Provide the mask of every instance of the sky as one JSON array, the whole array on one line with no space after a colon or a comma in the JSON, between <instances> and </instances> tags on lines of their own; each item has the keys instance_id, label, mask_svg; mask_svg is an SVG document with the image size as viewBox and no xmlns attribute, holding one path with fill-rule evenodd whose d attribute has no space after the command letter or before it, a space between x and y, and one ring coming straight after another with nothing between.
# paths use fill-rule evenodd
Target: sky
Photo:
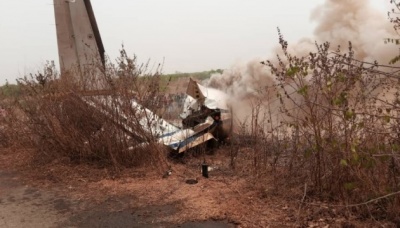
<instances>
[{"instance_id":1,"label":"sky","mask_svg":"<svg viewBox=\"0 0 400 228\"><path fill-rule=\"evenodd\" d=\"M277 27L279 27L288 41L296 41L304 37L311 37L317 22L311 20L311 12L325 0L282 1L260 0L203 0L199 1L177 0L91 0L107 55L113 60L117 58L120 49L123 44L128 53L137 55L140 62L150 61L155 64L164 62L163 73L204 71L214 69L226 69L239 61L248 61L257 57L267 57L278 43ZM7 81L14 84L16 79L41 70L45 62L54 60L58 67L58 59L53 4L53 0L24 0L12 1L0 0L0 85ZM385 14L385 0L374 1L378 10Z\"/></svg>"}]
</instances>

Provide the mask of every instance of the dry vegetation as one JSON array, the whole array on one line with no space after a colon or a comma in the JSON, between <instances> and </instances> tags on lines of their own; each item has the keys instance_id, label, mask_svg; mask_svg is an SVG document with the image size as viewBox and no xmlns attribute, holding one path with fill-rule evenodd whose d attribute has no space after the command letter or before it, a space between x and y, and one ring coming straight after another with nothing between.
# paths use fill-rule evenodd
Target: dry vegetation
<instances>
[{"instance_id":1,"label":"dry vegetation","mask_svg":"<svg viewBox=\"0 0 400 228\"><path fill-rule=\"evenodd\" d=\"M18 80L19 95L5 100L7 114L2 125L3 129L2 133L7 135L8 143L33 147L44 162L60 157L66 157L75 162L85 162L109 165L116 169L123 167L136 166L150 163L165 170L165 151L156 142L157 135L153 132L144 130L143 125L155 125L154 117L143 111L132 103L133 99L145 107L155 110L161 105L152 99L158 95L159 74L157 69L155 73L150 73L147 65L137 65L135 57L131 58L126 55L125 51L121 51L121 55L116 64L108 63L105 70L102 66L84 69L84 73L70 72L60 78L54 67L51 63L47 64L42 72ZM85 75L84 79L80 79L77 75Z\"/></svg>"},{"instance_id":2,"label":"dry vegetation","mask_svg":"<svg viewBox=\"0 0 400 228\"><path fill-rule=\"evenodd\" d=\"M276 77L276 89L270 90L276 94L280 104L280 113L277 118L262 101L256 102L247 122L241 122L229 144L218 151L228 156L221 156L220 167L227 167L220 178L231 178L246 181L248 187L242 186L234 191L253 193L256 208L244 207L255 220L263 206L262 199L279 196L290 204L288 211L291 215L288 223L307 226L317 219L326 219L327 223L335 224L333 217L364 219L391 222L398 225L400 220L400 143L398 123L399 102L398 81L380 69L376 64L368 65L355 61L351 47L347 53L329 52L329 44L317 45L317 51L306 58L299 58L286 52L287 44L281 36L283 55L278 63L264 62ZM134 99L150 109L157 110L161 104L152 98L159 96L159 73L148 73L146 65L138 66L134 58L129 58L123 50L117 64L108 64L106 69L98 68L84 74L92 79L80 84L68 77L60 78L53 65L47 65L43 72L19 80L19 92L15 99L3 100L7 114L1 117L1 147L6 148L32 148L36 156L29 162L48 165L61 163L70 164L90 164L94 167L103 167L117 174L130 167L148 167L161 174L172 166L179 172L187 172L175 161L167 160L167 151L156 143L156 135L144 130L140 122L144 115L129 102ZM105 89L93 93L88 85L93 85L93 79ZM235 221L240 223L240 213L230 211ZM146 125L154 125L154 119L148 115ZM110 95L106 106L101 97L105 94ZM197 150L196 154L204 154L204 147Z\"/></svg>"},{"instance_id":3,"label":"dry vegetation","mask_svg":"<svg viewBox=\"0 0 400 228\"><path fill-rule=\"evenodd\" d=\"M261 199L278 196L289 202L293 218L290 223L306 227L313 220L337 216L343 218L369 219L381 224L400 225L400 138L399 119L400 103L399 82L395 74L388 73L376 63L371 64L355 61L351 43L347 53L332 52L328 43L316 46L317 51L306 57L299 58L288 53L286 41L280 36L283 53L278 62L263 62L277 79L273 91L280 103L279 116L273 116L268 104L256 101L248 122L241 122L229 145L222 147L221 152L225 154L223 164L229 164L219 178L224 181L228 178L246 180L246 185L241 185L232 192L239 191L258 207L252 215L250 206L244 206L243 199L236 199L249 211L248 216L255 216L263 210ZM132 99L152 110L160 110L160 102L154 99L160 94L160 73L149 73L147 65L138 66L135 58L130 58L123 50L117 64L108 63L105 69L99 67L83 73L85 80L76 80L74 73L60 77L51 64L46 66L43 72L19 80L19 93L12 99L8 98L2 102L8 115L1 115L0 146L4 148L34 148L36 158L31 161L41 164L49 164L53 161L67 160L66 164L89 164L119 172L128 167L147 167L162 173L172 166L179 167L175 171L184 171L181 165L167 159L167 151L156 143L157 135L144 130L140 122L145 114L131 104ZM155 124L152 116L145 116L148 126ZM230 211L237 221L241 219L240 214ZM110 98L105 106L104 99L105 92ZM93 85L103 91L92 92ZM223 204L229 209L235 204ZM213 184L222 187L226 186L218 182ZM203 219L213 216L207 214ZM219 215L224 213L218 208ZM163 185L154 184L155 188Z\"/></svg>"},{"instance_id":4,"label":"dry vegetation","mask_svg":"<svg viewBox=\"0 0 400 228\"><path fill-rule=\"evenodd\" d=\"M265 103L265 99L254 101L252 110L247 121L239 123L239 134L232 149L232 166L248 172L258 184L259 189L266 194L275 194L294 197L299 211L298 217L307 220L308 213L304 213L303 209L313 207L319 208L323 207L349 215L353 214L363 219L369 218L380 221L385 220L394 221L398 226L400 219L400 181L399 84L396 74L388 73L388 69L375 63L366 63L355 60L350 42L348 51L344 53L339 50L332 52L329 43L316 44L316 51L305 57L292 56L287 50L288 44L280 34L280 42L283 51L277 62L266 61L262 63L271 70L276 82L273 88L267 86L265 91L261 91L259 97L270 97L271 90L276 96ZM269 106L274 102L279 102L278 113Z\"/></svg>"}]
</instances>

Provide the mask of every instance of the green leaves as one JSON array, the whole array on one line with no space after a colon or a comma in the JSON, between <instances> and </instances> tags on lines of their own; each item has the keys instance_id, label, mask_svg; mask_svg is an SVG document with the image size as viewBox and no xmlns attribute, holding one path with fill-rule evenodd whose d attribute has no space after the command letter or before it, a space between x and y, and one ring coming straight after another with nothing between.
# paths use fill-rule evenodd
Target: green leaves
<instances>
[{"instance_id":1,"label":"green leaves","mask_svg":"<svg viewBox=\"0 0 400 228\"><path fill-rule=\"evenodd\" d=\"M346 167L348 166L348 163L346 159L341 159L340 164L341 166Z\"/></svg>"},{"instance_id":2,"label":"green leaves","mask_svg":"<svg viewBox=\"0 0 400 228\"><path fill-rule=\"evenodd\" d=\"M356 113L355 115L354 111L350 110L346 110L345 112L344 110L344 116L345 120L349 120L357 118L356 117Z\"/></svg>"},{"instance_id":3,"label":"green leaves","mask_svg":"<svg viewBox=\"0 0 400 228\"><path fill-rule=\"evenodd\" d=\"M397 63L400 59L400 56L397 56L395 57L389 61L389 64L393 64Z\"/></svg>"},{"instance_id":4,"label":"green leaves","mask_svg":"<svg viewBox=\"0 0 400 228\"><path fill-rule=\"evenodd\" d=\"M292 78L300 71L300 68L296 66L292 67L291 67L287 70L286 75Z\"/></svg>"},{"instance_id":5,"label":"green leaves","mask_svg":"<svg viewBox=\"0 0 400 228\"><path fill-rule=\"evenodd\" d=\"M308 87L309 89L308 85L306 85L302 87L296 92L299 94L303 96L306 96L308 93Z\"/></svg>"},{"instance_id":6,"label":"green leaves","mask_svg":"<svg viewBox=\"0 0 400 228\"><path fill-rule=\"evenodd\" d=\"M333 105L340 106L344 106L348 104L347 95L347 93L345 92L341 92L339 96L334 98L333 101Z\"/></svg>"},{"instance_id":7,"label":"green leaves","mask_svg":"<svg viewBox=\"0 0 400 228\"><path fill-rule=\"evenodd\" d=\"M346 182L348 183L344 183L344 188L349 191L354 190L356 187L356 183L354 182Z\"/></svg>"},{"instance_id":8,"label":"green leaves","mask_svg":"<svg viewBox=\"0 0 400 228\"><path fill-rule=\"evenodd\" d=\"M386 114L383 118L383 119L385 123L389 123L391 119L391 117L387 115Z\"/></svg>"},{"instance_id":9,"label":"green leaves","mask_svg":"<svg viewBox=\"0 0 400 228\"><path fill-rule=\"evenodd\" d=\"M304 77L306 77L308 74L308 68L310 67L306 66L302 67L296 66L293 66L289 67L286 71L286 76L290 77L290 78L294 79L296 75L300 75Z\"/></svg>"}]
</instances>

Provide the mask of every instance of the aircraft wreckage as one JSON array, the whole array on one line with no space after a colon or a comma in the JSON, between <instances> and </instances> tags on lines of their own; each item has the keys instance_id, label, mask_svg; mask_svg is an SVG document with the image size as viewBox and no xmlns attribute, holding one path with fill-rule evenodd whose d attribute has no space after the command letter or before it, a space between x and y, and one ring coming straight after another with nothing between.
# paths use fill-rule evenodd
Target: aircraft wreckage
<instances>
[{"instance_id":1,"label":"aircraft wreckage","mask_svg":"<svg viewBox=\"0 0 400 228\"><path fill-rule=\"evenodd\" d=\"M179 117L181 120L181 126L179 127L163 119L150 110L142 106L133 99L129 101L130 107L140 112L138 116L144 116L138 122L146 132L156 136L159 143L166 145L174 151L179 153L212 140L222 141L228 138L232 124L230 110L227 104L227 95L220 91L215 89L205 87L190 79L186 92L187 96L183 105L183 111ZM105 51L90 0L54 0L54 4L58 49L61 75L73 68L77 67L81 69L93 63L94 58L104 65L105 60L104 55ZM94 95L89 98L84 96L80 99L106 116L112 116L112 110L115 110L115 101L108 95ZM129 123L129 118L124 114L123 109L126 102L121 101L117 108L118 114L123 121L117 125L130 136L144 142L143 136L131 129ZM152 120L151 125L147 122L150 116ZM99 88L93 88L94 91ZM79 72L86 72L82 70Z\"/></svg>"}]
</instances>

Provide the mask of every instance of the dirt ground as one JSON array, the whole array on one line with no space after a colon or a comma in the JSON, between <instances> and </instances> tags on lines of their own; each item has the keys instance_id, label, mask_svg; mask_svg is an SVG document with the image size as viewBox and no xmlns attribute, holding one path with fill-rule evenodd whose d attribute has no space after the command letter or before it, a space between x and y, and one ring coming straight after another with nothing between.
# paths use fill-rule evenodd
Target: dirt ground
<instances>
[{"instance_id":1,"label":"dirt ground","mask_svg":"<svg viewBox=\"0 0 400 228\"><path fill-rule=\"evenodd\" d=\"M118 173L93 165L73 164L66 158L40 165L32 151L20 149L0 149L0 227L366 227L397 227L393 224L369 221L359 221L354 218L338 217L330 212L327 208L319 207L305 219L299 220L299 214L308 209L299 210L298 203L279 196L261 194L259 189L249 183L245 176L239 175L229 168L229 157L223 153L201 157L189 156L179 161L171 161L172 174L164 179L159 172L152 171L145 167L124 169ZM200 167L205 158L212 168L207 179L201 176ZM197 180L196 184L188 184L187 180Z\"/></svg>"}]
</instances>

